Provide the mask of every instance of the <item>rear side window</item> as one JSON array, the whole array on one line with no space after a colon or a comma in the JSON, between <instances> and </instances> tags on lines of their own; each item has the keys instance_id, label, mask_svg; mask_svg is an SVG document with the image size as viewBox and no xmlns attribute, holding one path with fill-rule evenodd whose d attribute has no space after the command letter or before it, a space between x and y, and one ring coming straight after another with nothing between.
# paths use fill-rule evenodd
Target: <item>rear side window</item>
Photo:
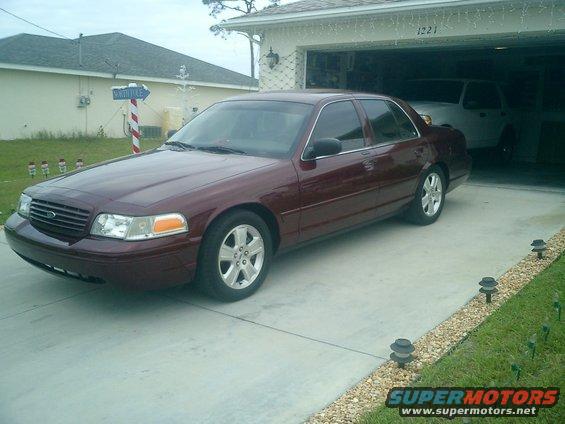
<instances>
[{"instance_id":1,"label":"rear side window","mask_svg":"<svg viewBox=\"0 0 565 424\"><path fill-rule=\"evenodd\" d=\"M375 144L379 144L410 139L418 137L418 132L408 117L401 108L394 103L382 100L360 100L361 103L366 112L371 124L375 138Z\"/></svg>"},{"instance_id":2,"label":"rear side window","mask_svg":"<svg viewBox=\"0 0 565 424\"><path fill-rule=\"evenodd\" d=\"M350 101L344 101L329 104L323 108L312 135L312 141L327 138L333 138L339 140L342 145L342 152L354 150L363 148L365 145L362 127L357 113L353 105Z\"/></svg>"},{"instance_id":3,"label":"rear side window","mask_svg":"<svg viewBox=\"0 0 565 424\"><path fill-rule=\"evenodd\" d=\"M372 127L375 138L375 144L380 144L395 141L399 139L399 129L395 118L392 112L385 102L384 100L362 100L360 101L368 117Z\"/></svg>"},{"instance_id":4,"label":"rear side window","mask_svg":"<svg viewBox=\"0 0 565 424\"><path fill-rule=\"evenodd\" d=\"M501 106L498 91L495 84L490 83L470 82L467 86L463 102L463 107L466 109L500 109Z\"/></svg>"},{"instance_id":5,"label":"rear side window","mask_svg":"<svg viewBox=\"0 0 565 424\"><path fill-rule=\"evenodd\" d=\"M396 104L392 102L386 102L391 109L396 119L397 123L399 127L399 132L400 140L405 140L414 138L418 137L418 133L412 122L405 112Z\"/></svg>"}]
</instances>

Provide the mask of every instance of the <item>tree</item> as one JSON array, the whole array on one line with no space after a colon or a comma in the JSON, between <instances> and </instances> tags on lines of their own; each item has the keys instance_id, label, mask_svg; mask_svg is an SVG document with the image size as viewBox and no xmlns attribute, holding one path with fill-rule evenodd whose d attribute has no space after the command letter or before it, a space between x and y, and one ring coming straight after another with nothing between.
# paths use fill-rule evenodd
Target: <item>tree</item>
<instances>
[{"instance_id":1,"label":"tree","mask_svg":"<svg viewBox=\"0 0 565 424\"><path fill-rule=\"evenodd\" d=\"M257 11L257 0L202 0L202 3L208 7L210 16L216 18L225 13L226 12L235 12L239 14L246 15L253 13ZM255 57L254 44L258 41L252 36L254 35L243 32L237 32L248 39L250 51L250 69L252 78L255 78ZM209 28L215 35L219 35L225 37L225 30L219 25L214 25ZM280 0L268 0L268 7L279 6Z\"/></svg>"}]
</instances>

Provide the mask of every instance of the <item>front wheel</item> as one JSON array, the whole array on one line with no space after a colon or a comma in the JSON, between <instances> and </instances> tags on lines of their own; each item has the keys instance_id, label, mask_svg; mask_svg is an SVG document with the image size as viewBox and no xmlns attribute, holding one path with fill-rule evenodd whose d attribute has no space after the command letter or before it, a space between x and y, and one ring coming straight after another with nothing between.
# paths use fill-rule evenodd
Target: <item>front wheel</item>
<instances>
[{"instance_id":1,"label":"front wheel","mask_svg":"<svg viewBox=\"0 0 565 424\"><path fill-rule=\"evenodd\" d=\"M439 166L433 166L425 172L420 181L416 191L415 196L406 213L406 218L411 222L420 225L429 225L436 221L440 215L442 211L445 199L446 180L443 172Z\"/></svg>"},{"instance_id":2,"label":"front wheel","mask_svg":"<svg viewBox=\"0 0 565 424\"><path fill-rule=\"evenodd\" d=\"M246 210L235 210L221 217L211 225L204 238L201 248L197 273L197 285L205 293L224 301L236 301L247 297L254 293L262 284L269 270L272 256L272 243L271 236L268 226L258 215Z\"/></svg>"}]
</instances>

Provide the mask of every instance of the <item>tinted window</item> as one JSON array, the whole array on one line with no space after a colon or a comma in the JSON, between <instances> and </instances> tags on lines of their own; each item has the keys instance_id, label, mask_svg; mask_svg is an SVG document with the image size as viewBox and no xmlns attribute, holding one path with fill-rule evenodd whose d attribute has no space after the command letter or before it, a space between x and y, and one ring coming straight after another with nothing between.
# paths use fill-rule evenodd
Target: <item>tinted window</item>
<instances>
[{"instance_id":1,"label":"tinted window","mask_svg":"<svg viewBox=\"0 0 565 424\"><path fill-rule=\"evenodd\" d=\"M387 102L389 106L392 110L398 124L399 128L400 139L403 140L418 137L418 133L416 129L411 121L405 112L396 104L391 102Z\"/></svg>"},{"instance_id":2,"label":"tinted window","mask_svg":"<svg viewBox=\"0 0 565 424\"><path fill-rule=\"evenodd\" d=\"M333 138L342 142L342 152L359 149L365 147L362 127L356 111L353 105L350 101L343 101L329 104L323 108L313 132L311 140L313 141L326 138Z\"/></svg>"},{"instance_id":3,"label":"tinted window","mask_svg":"<svg viewBox=\"0 0 565 424\"><path fill-rule=\"evenodd\" d=\"M375 143L378 144L394 141L399 139L399 129L393 113L383 100L360 100L361 103L366 112L371 124L375 138Z\"/></svg>"},{"instance_id":4,"label":"tinted window","mask_svg":"<svg viewBox=\"0 0 565 424\"><path fill-rule=\"evenodd\" d=\"M459 81L443 80L418 80L416 81L406 81L393 93L396 97L410 101L418 101L439 102L459 104L464 82Z\"/></svg>"},{"instance_id":5,"label":"tinted window","mask_svg":"<svg viewBox=\"0 0 565 424\"><path fill-rule=\"evenodd\" d=\"M484 83L472 82L467 85L463 105L467 109L500 109L500 99L495 84L489 83Z\"/></svg>"},{"instance_id":6,"label":"tinted window","mask_svg":"<svg viewBox=\"0 0 565 424\"><path fill-rule=\"evenodd\" d=\"M197 148L204 148L218 146L223 146L243 151L251 155L271 157L286 157L292 153L299 137L303 132L313 107L306 104L276 101L228 101L215 104L197 116L171 137L170 141L177 141L185 143Z\"/></svg>"}]
</instances>

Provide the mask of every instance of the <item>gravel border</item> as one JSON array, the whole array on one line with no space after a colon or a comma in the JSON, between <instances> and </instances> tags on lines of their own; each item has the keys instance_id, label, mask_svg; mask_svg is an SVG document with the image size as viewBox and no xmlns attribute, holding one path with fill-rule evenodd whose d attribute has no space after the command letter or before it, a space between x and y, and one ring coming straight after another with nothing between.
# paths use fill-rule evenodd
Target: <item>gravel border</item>
<instances>
[{"instance_id":1,"label":"gravel border","mask_svg":"<svg viewBox=\"0 0 565 424\"><path fill-rule=\"evenodd\" d=\"M454 348L459 343L488 316L528 283L538 274L552 263L565 249L565 229L562 229L548 241L545 259L539 260L532 252L498 279L498 293L494 295L491 304L486 304L484 294L478 294L449 318L415 342L415 360L403 369L399 369L397 365L391 361L387 361L371 374L324 409L308 419L307 424L327 424L356 423L362 414L383 403L389 390L394 387L409 385L418 378L423 367L435 362Z\"/></svg>"}]
</instances>

